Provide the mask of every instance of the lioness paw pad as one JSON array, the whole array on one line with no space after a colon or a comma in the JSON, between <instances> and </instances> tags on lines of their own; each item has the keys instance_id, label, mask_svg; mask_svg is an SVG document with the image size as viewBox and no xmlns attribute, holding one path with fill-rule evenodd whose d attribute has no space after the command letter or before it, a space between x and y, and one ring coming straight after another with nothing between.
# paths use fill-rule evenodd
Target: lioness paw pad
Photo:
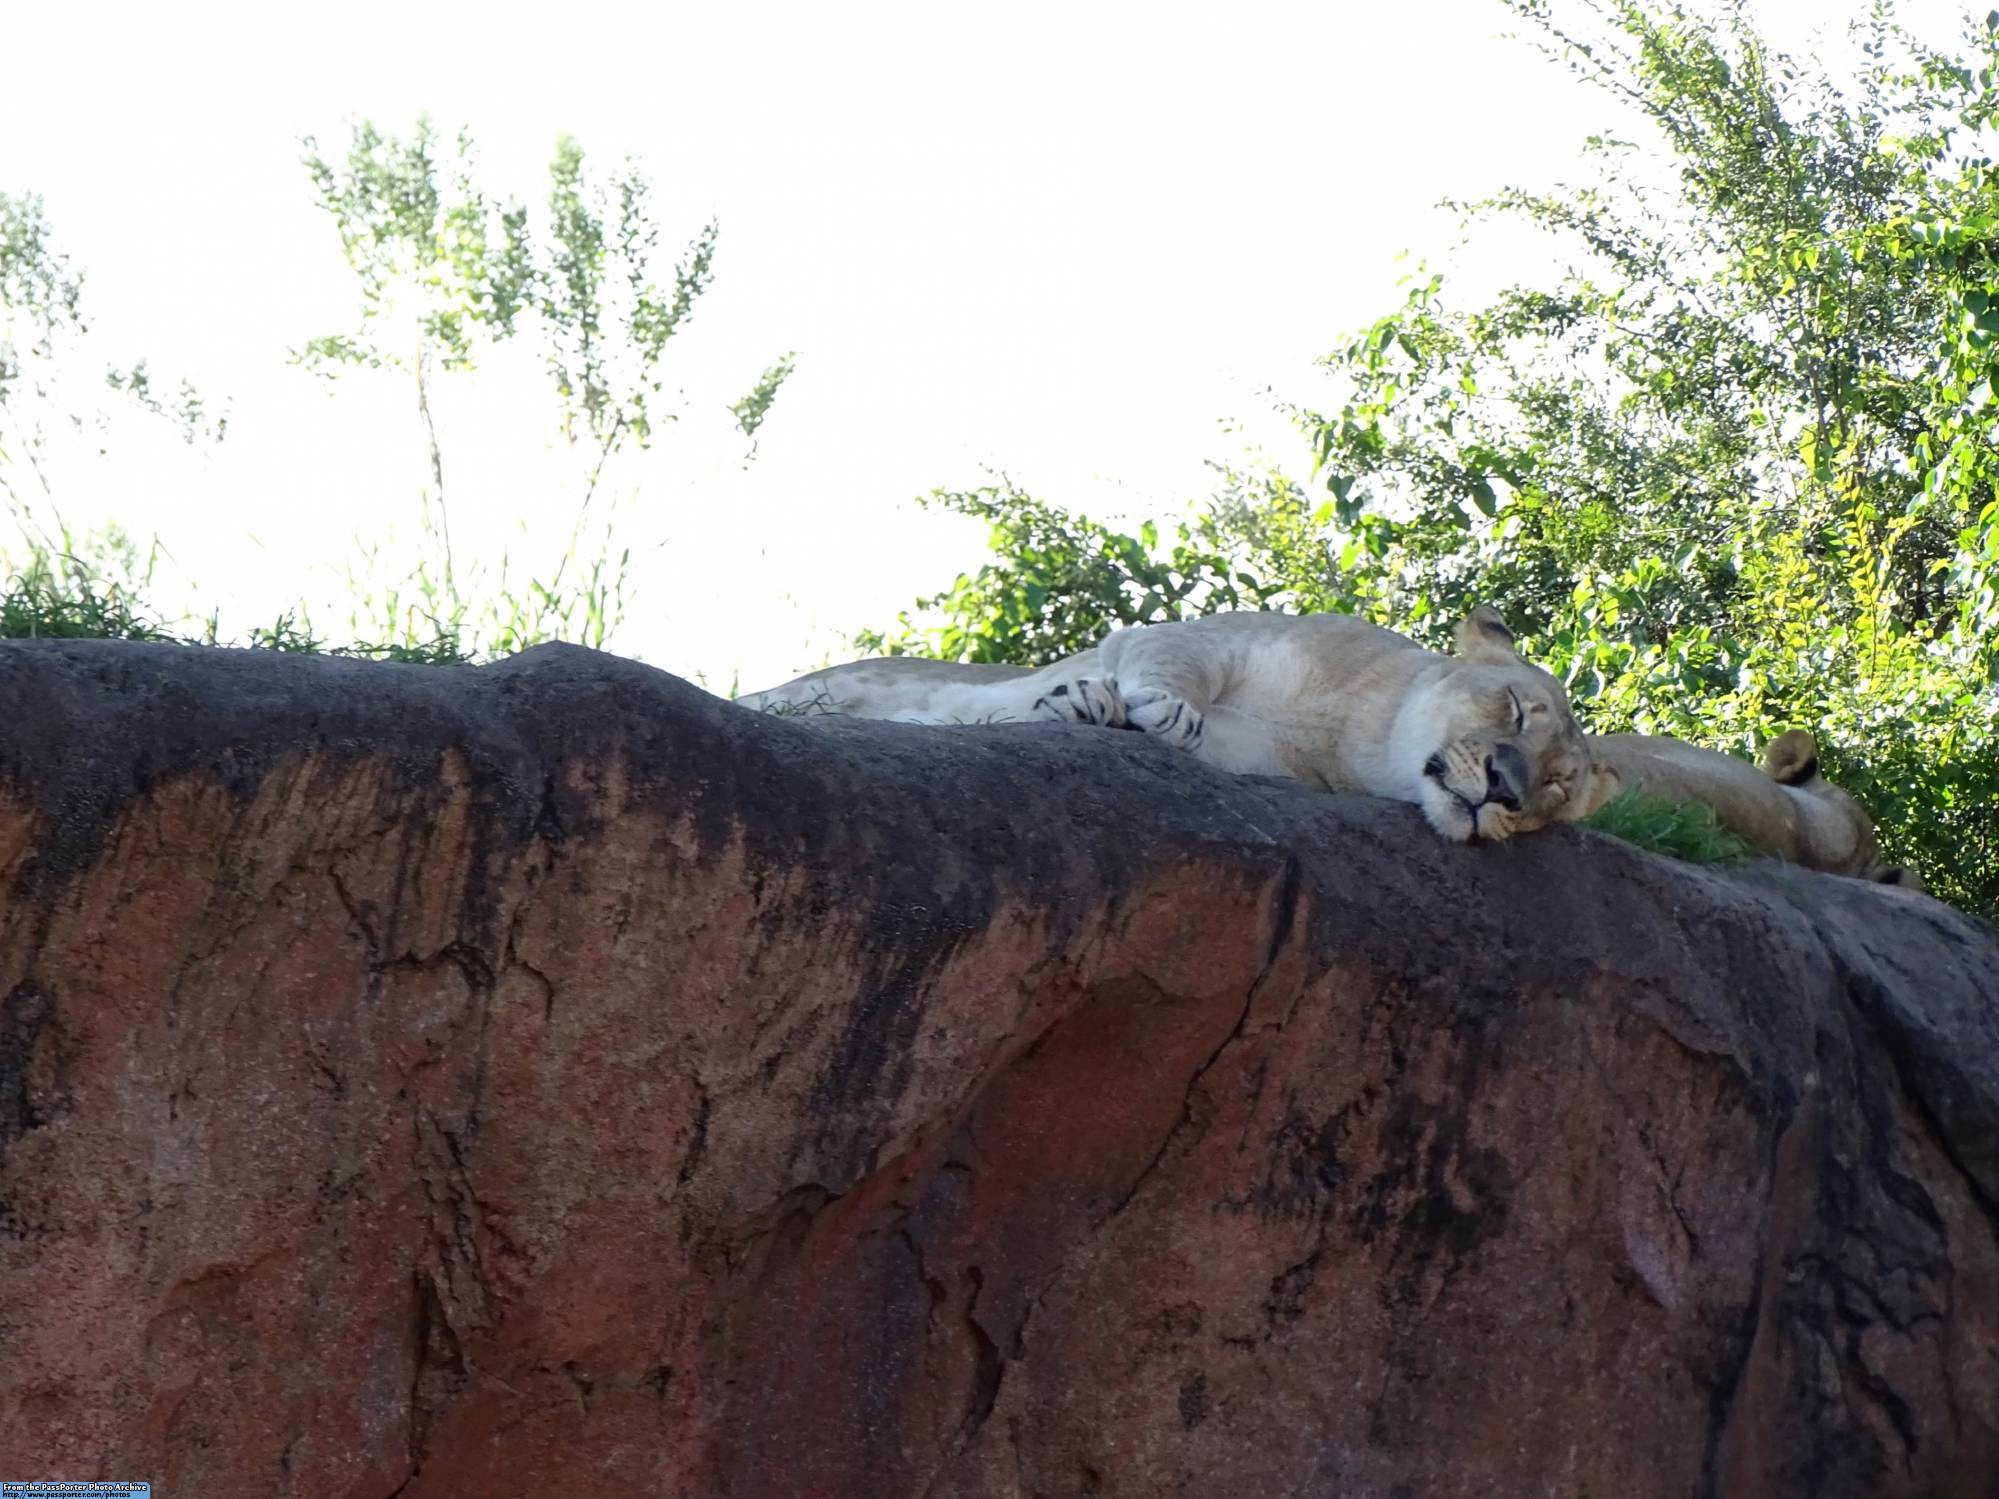
<instances>
[{"instance_id":1,"label":"lioness paw pad","mask_svg":"<svg viewBox=\"0 0 1999 1499\"><path fill-rule=\"evenodd\" d=\"M1195 749L1202 740L1205 724L1204 716L1183 699L1161 689L1141 689L1128 695L1125 700L1126 715L1130 725L1182 749Z\"/></svg>"},{"instance_id":2,"label":"lioness paw pad","mask_svg":"<svg viewBox=\"0 0 1999 1499\"><path fill-rule=\"evenodd\" d=\"M1070 722L1099 727L1120 728L1126 725L1126 706L1114 682L1104 679L1081 678L1055 686L1035 702L1035 712L1040 716L1062 722Z\"/></svg>"}]
</instances>

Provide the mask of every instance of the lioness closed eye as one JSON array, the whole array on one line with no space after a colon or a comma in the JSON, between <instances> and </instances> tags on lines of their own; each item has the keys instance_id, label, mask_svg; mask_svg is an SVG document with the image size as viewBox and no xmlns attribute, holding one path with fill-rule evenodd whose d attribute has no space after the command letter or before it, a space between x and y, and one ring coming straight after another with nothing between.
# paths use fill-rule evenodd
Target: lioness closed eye
<instances>
[{"instance_id":1,"label":"lioness closed eye","mask_svg":"<svg viewBox=\"0 0 1999 1499\"><path fill-rule=\"evenodd\" d=\"M1093 648L1040 670L890 658L829 668L738 700L746 706L940 724L1044 718L1144 731L1227 771L1289 776L1319 788L1367 793L1417 803L1436 832L1453 841L1496 840L1582 815L1590 802L1591 762L1561 686L1552 676L1522 659L1497 612L1481 605L1459 625L1455 656L1433 653L1386 629L1346 616L1239 612L1115 631Z\"/></svg>"}]
</instances>

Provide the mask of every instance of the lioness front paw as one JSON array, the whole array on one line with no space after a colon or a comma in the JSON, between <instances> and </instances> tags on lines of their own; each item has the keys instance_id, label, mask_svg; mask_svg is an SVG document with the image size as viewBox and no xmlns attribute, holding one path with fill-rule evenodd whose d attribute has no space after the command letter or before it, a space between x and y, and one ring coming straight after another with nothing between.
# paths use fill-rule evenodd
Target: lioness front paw
<instances>
[{"instance_id":1,"label":"lioness front paw","mask_svg":"<svg viewBox=\"0 0 1999 1499\"><path fill-rule=\"evenodd\" d=\"M1138 689L1125 698L1126 717L1130 726L1161 739L1175 747L1191 751L1197 748L1202 740L1205 724L1204 716L1185 700L1162 689Z\"/></svg>"},{"instance_id":2,"label":"lioness front paw","mask_svg":"<svg viewBox=\"0 0 1999 1499\"><path fill-rule=\"evenodd\" d=\"M1035 712L1042 717L1106 728L1126 727L1126 705L1114 681L1102 678L1094 679L1081 678L1055 686L1035 703Z\"/></svg>"}]
</instances>

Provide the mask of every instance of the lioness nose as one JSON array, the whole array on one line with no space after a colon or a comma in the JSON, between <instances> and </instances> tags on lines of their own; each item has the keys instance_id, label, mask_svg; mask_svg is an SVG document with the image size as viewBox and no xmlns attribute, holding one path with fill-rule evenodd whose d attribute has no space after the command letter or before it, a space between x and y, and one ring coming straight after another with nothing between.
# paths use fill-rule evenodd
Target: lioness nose
<instances>
[{"instance_id":1,"label":"lioness nose","mask_svg":"<svg viewBox=\"0 0 1999 1499\"><path fill-rule=\"evenodd\" d=\"M1510 810L1519 811L1523 805L1528 777L1525 759L1518 749L1508 744L1500 744L1486 757L1487 798Z\"/></svg>"}]
</instances>

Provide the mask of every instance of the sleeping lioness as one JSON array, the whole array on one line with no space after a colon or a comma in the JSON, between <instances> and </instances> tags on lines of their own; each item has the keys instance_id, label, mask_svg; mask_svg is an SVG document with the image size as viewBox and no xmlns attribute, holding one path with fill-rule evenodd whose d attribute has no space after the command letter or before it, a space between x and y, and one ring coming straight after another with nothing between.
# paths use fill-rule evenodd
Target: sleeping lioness
<instances>
[{"instance_id":1,"label":"sleeping lioness","mask_svg":"<svg viewBox=\"0 0 1999 1499\"><path fill-rule=\"evenodd\" d=\"M1762 770L1736 757L1667 737L1624 734L1588 737L1588 746L1596 772L1592 785L1590 811L1634 785L1664 799L1704 804L1713 810L1719 823L1758 851L1813 869L1917 889L1922 888L1916 872L1879 861L1875 825L1857 801L1819 774L1818 748L1811 733L1791 729L1765 747Z\"/></svg>"},{"instance_id":2,"label":"sleeping lioness","mask_svg":"<svg viewBox=\"0 0 1999 1499\"><path fill-rule=\"evenodd\" d=\"M889 657L829 668L738 700L747 706L929 723L968 723L1041 718L1144 731L1227 771L1288 776L1322 789L1356 791L1417 803L1436 832L1452 841L1496 840L1582 815L1594 803L1584 738L1555 677L1521 659L1499 614L1481 605L1458 626L1456 656L1433 653L1386 629L1347 616L1238 612L1114 631L1097 646L1038 671Z\"/></svg>"}]
</instances>

